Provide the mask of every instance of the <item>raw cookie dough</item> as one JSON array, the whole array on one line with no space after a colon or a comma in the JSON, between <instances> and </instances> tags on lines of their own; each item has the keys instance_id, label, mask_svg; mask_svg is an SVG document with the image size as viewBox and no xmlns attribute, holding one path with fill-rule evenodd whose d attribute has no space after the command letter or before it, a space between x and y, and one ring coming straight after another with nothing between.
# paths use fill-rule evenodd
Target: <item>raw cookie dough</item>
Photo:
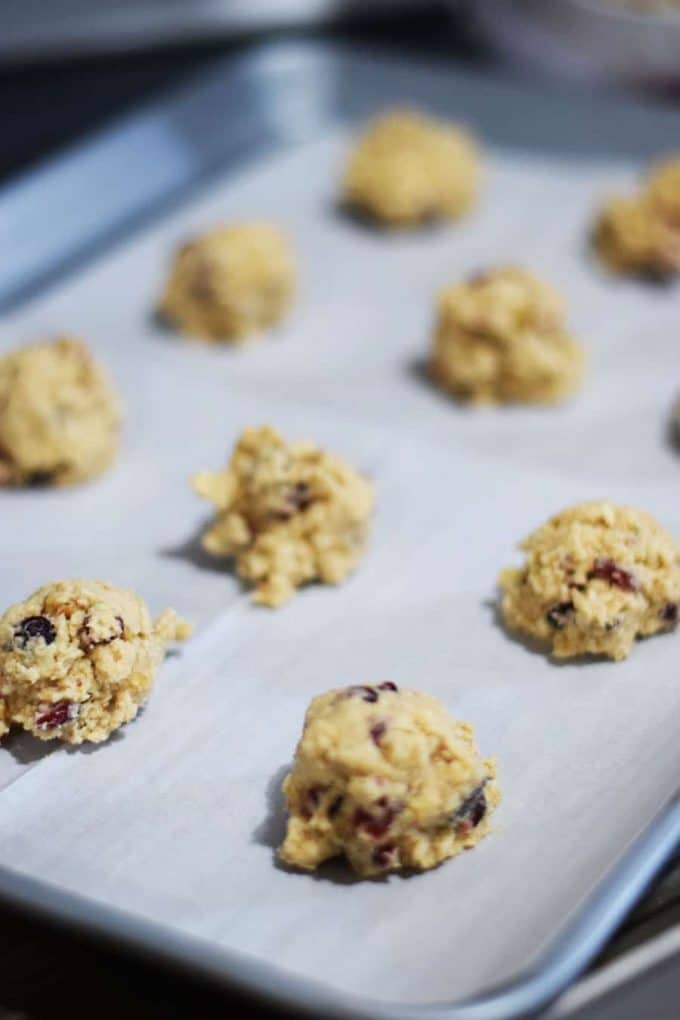
<instances>
[{"instance_id":1,"label":"raw cookie dough","mask_svg":"<svg viewBox=\"0 0 680 1020\"><path fill-rule=\"evenodd\" d=\"M390 682L370 686L354 686L322 694L313 700L307 712L302 736L297 748L294 765L283 786L290 815L286 837L278 853L284 862L299 868L313 869L327 859L343 854L361 876L373 876L403 868L428 869L476 844L488 832L488 816L500 799L493 760L480 758L471 726L450 716L438 699L412 690L399 690Z\"/></svg>"},{"instance_id":2,"label":"raw cookie dough","mask_svg":"<svg viewBox=\"0 0 680 1020\"><path fill-rule=\"evenodd\" d=\"M195 491L217 507L217 517L203 537L203 548L213 556L235 557L238 575L255 586L254 601L274 608L289 600L299 586L315 580L337 585L355 568L364 550L374 500L372 484L340 459L307 442L287 443L275 429L267 426L247 429L237 443L228 467L224 471L199 473L192 478Z\"/></svg>"},{"instance_id":3,"label":"raw cookie dough","mask_svg":"<svg viewBox=\"0 0 680 1020\"><path fill-rule=\"evenodd\" d=\"M274 325L282 319L291 301L295 285L295 267L292 252L284 235L275 226L265 223L249 223L221 227L203 235L181 247L175 258L160 306L162 314L187 334L209 341L238 341Z\"/></svg>"},{"instance_id":4,"label":"raw cookie dough","mask_svg":"<svg viewBox=\"0 0 680 1020\"><path fill-rule=\"evenodd\" d=\"M461 400L478 404L520 402L555 403L571 395L581 385L585 364L583 348L566 332L563 302L554 289L525 270L510 267L477 274L462 283L449 286L440 295L430 363L431 374L438 384Z\"/></svg>"},{"instance_id":5,"label":"raw cookie dough","mask_svg":"<svg viewBox=\"0 0 680 1020\"><path fill-rule=\"evenodd\" d=\"M616 272L664 278L680 273L680 155L654 166L638 195L610 199L600 213L594 229L594 244L603 262Z\"/></svg>"},{"instance_id":6,"label":"raw cookie dough","mask_svg":"<svg viewBox=\"0 0 680 1020\"><path fill-rule=\"evenodd\" d=\"M26 600L9 608L0 620L0 736L16 724L43 740L60 739L71 744L104 741L113 731L134 718L149 695L157 668L163 660L166 642L186 639L191 628L168 609L152 623L143 600L136 595L103 582L67 579L41 587Z\"/></svg>"},{"instance_id":7,"label":"raw cookie dough","mask_svg":"<svg viewBox=\"0 0 680 1020\"><path fill-rule=\"evenodd\" d=\"M479 159L475 144L466 132L453 124L410 110L395 110L376 119L369 124L350 157L345 173L343 196L346 204L388 226L400 226L418 224L432 218L456 218L468 210L476 200L480 176Z\"/></svg>"},{"instance_id":8,"label":"raw cookie dough","mask_svg":"<svg viewBox=\"0 0 680 1020\"><path fill-rule=\"evenodd\" d=\"M119 404L107 378L94 360L85 344L70 337L62 337L54 341L36 344L15 350L0 358L0 485L46 484L65 485L92 478L106 470L115 458L119 444L120 416Z\"/></svg>"},{"instance_id":9,"label":"raw cookie dough","mask_svg":"<svg viewBox=\"0 0 680 1020\"><path fill-rule=\"evenodd\" d=\"M554 656L562 658L592 653L618 660L626 659L636 638L674 629L678 622L680 599L680 547L650 514L604 502L580 503L556 515L526 539L521 546L527 557L523 567L503 570L499 582L503 593L502 612L508 626L551 644Z\"/></svg>"}]
</instances>

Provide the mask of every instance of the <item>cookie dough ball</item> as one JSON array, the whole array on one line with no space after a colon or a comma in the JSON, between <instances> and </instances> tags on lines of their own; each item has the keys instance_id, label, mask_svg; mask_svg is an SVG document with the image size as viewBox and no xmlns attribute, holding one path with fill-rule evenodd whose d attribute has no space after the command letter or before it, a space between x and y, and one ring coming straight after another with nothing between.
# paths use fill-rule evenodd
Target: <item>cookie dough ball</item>
<instances>
[{"instance_id":1,"label":"cookie dough ball","mask_svg":"<svg viewBox=\"0 0 680 1020\"><path fill-rule=\"evenodd\" d=\"M614 198L607 202L600 213L594 229L594 244L603 262L615 272L665 278L680 272L680 157L663 162L653 169L640 193L630 197Z\"/></svg>"},{"instance_id":2,"label":"cookie dough ball","mask_svg":"<svg viewBox=\"0 0 680 1020\"><path fill-rule=\"evenodd\" d=\"M369 124L349 160L344 179L344 199L347 205L388 226L414 225L434 218L457 218L469 209L476 200L480 175L479 160L474 142L464 130L443 120L436 119L411 110L397 110L378 118Z\"/></svg>"},{"instance_id":3,"label":"cookie dough ball","mask_svg":"<svg viewBox=\"0 0 680 1020\"><path fill-rule=\"evenodd\" d=\"M551 644L554 656L564 658L590 653L621 660L627 657L636 638L676 628L680 603L680 547L652 516L640 511L603 502L590 502L571 507L552 518L521 544L527 558L523 567L504 570L500 577L503 616L508 626Z\"/></svg>"},{"instance_id":4,"label":"cookie dough ball","mask_svg":"<svg viewBox=\"0 0 680 1020\"><path fill-rule=\"evenodd\" d=\"M164 657L166 642L186 639L191 629L169 609L152 622L143 600L135 594L103 582L76 580L55 582L42 587L23 602L11 606L0 620L0 736L15 724L42 740L59 739L73 745L86 741L101 742L122 725L133 719L148 697L157 670Z\"/></svg>"},{"instance_id":5,"label":"cookie dough ball","mask_svg":"<svg viewBox=\"0 0 680 1020\"><path fill-rule=\"evenodd\" d=\"M400 690L391 682L368 686L353 686L319 695L310 704L292 770L283 785L290 816L286 836L279 852L283 861L298 868L313 869L327 859L344 854L360 876L376 876L404 868L429 869L477 843L488 831L488 816L500 799L493 761L480 759L471 726L450 716L440 702L428 695L410 690Z\"/></svg>"},{"instance_id":6,"label":"cookie dough ball","mask_svg":"<svg viewBox=\"0 0 680 1020\"><path fill-rule=\"evenodd\" d=\"M646 195L651 206L669 227L680 230L680 155L661 162L651 168L646 185Z\"/></svg>"},{"instance_id":7,"label":"cookie dough ball","mask_svg":"<svg viewBox=\"0 0 680 1020\"><path fill-rule=\"evenodd\" d=\"M430 364L431 374L437 383L460 400L478 404L519 402L536 403L556 403L572 394L581 385L585 364L583 348L566 332L563 302L554 289L527 271L517 268L504 268L473 276L465 282L449 286L440 295Z\"/></svg>"},{"instance_id":8,"label":"cookie dough ball","mask_svg":"<svg viewBox=\"0 0 680 1020\"><path fill-rule=\"evenodd\" d=\"M253 223L221 227L184 245L176 255L161 303L161 312L184 333L209 341L239 341L276 324L283 318L291 301L295 285L295 267L292 252L284 235L274 226L264 223Z\"/></svg>"},{"instance_id":9,"label":"cookie dough ball","mask_svg":"<svg viewBox=\"0 0 680 1020\"><path fill-rule=\"evenodd\" d=\"M108 379L94 360L85 344L70 337L63 337L51 342L45 342L18 349L0 358L0 485L48 484L65 485L93 478L107 469L115 458L119 446L120 406Z\"/></svg>"},{"instance_id":10,"label":"cookie dough ball","mask_svg":"<svg viewBox=\"0 0 680 1020\"><path fill-rule=\"evenodd\" d=\"M307 442L287 443L273 427L248 428L240 437L227 468L221 472L197 474L192 481L195 491L217 507L216 518L203 537L203 546L210 555L235 558L239 576L255 586L254 601L274 608L289 600L299 586L315 580L337 585L356 567L364 550L374 501L372 484L340 459Z\"/></svg>"}]
</instances>

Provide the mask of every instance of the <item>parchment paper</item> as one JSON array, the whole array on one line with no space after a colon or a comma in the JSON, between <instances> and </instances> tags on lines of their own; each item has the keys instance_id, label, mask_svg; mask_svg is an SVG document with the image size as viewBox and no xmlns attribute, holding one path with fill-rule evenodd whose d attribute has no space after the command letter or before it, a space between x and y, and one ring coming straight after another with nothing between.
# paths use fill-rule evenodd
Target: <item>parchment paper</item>
<instances>
[{"instance_id":1,"label":"parchment paper","mask_svg":"<svg viewBox=\"0 0 680 1020\"><path fill-rule=\"evenodd\" d=\"M607 280L584 254L584 236L593 207L612 186L633 184L636 169L629 163L492 151L481 209L457 227L384 237L337 216L334 186L347 139L340 134L277 156L233 178L1 326L1 348L68 329L86 337L116 377L127 403L125 448L116 469L95 484L64 492L3 493L0 535L4 606L56 576L100 576L140 590L156 610L171 604L198 624L199 636L165 666L144 716L103 747L73 752L13 736L0 751L0 863L336 987L380 1000L426 1002L465 995L517 972L554 934L675 788L680 764L678 637L662 636L637 645L628 661L556 665L503 632L491 607L498 570L515 559L514 544L551 513L576 500L604 497L647 508L680 537L679 460L667 437L669 407L680 379L677 290ZM327 687L385 679L433 692L461 717L474 721L483 753L497 755L504 798L491 836L472 852L422 876L356 883L340 864L311 877L277 868L272 854L284 821L278 790L311 696ZM339 589L311 587L278 613L253 608L232 573L199 554L196 539L208 511L187 486L190 472L222 464L242 426L272 421L290 436L309 437L341 453L376 479L378 510L367 558L354 578ZM510 261L534 267L566 294L572 328L590 348L591 365L585 392L563 409L463 410L430 388L421 375L435 294L442 285L475 268ZM279 221L293 235L303 275L300 300L285 327L248 349L219 349L180 341L155 324L150 314L173 246L216 220L254 217Z\"/></svg>"}]
</instances>

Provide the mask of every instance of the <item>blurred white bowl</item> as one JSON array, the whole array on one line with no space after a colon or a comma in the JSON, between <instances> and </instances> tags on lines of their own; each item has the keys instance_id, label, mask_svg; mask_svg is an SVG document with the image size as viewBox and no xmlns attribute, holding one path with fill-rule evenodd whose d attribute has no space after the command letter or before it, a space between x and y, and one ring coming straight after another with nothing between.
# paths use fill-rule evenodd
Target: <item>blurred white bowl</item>
<instances>
[{"instance_id":1,"label":"blurred white bowl","mask_svg":"<svg viewBox=\"0 0 680 1020\"><path fill-rule=\"evenodd\" d=\"M467 8L478 28L496 47L523 64L529 64L557 74L594 80L615 80L640 83L671 84L680 82L680 10L636 11L615 0L469 0Z\"/></svg>"}]
</instances>

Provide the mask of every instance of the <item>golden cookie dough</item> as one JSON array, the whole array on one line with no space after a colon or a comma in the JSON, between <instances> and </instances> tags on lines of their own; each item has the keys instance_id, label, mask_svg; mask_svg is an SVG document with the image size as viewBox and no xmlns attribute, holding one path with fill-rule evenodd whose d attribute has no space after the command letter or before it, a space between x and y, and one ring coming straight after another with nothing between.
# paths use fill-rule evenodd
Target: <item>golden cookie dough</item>
<instances>
[{"instance_id":1,"label":"golden cookie dough","mask_svg":"<svg viewBox=\"0 0 680 1020\"><path fill-rule=\"evenodd\" d=\"M15 350L0 358L0 485L50 484L65 485L93 478L107 469L117 455L120 429L120 406L109 381L84 343L69 337L61 337L54 341L35 344Z\"/></svg>"},{"instance_id":2,"label":"golden cookie dough","mask_svg":"<svg viewBox=\"0 0 680 1020\"><path fill-rule=\"evenodd\" d=\"M493 760L480 758L470 724L454 719L434 697L386 683L330 691L315 698L308 709L293 768L283 783L289 814L287 833L279 852L282 861L299 868L314 869L324 861L343 853L359 876L370 877L405 868L428 869L470 847L488 833L489 815L500 799Z\"/></svg>"},{"instance_id":3,"label":"golden cookie dough","mask_svg":"<svg viewBox=\"0 0 680 1020\"><path fill-rule=\"evenodd\" d=\"M479 159L475 143L463 129L450 123L412 110L404 109L388 113L370 122L349 159L343 185L343 198L347 205L388 226L415 225L434 218L458 218L476 202L480 175Z\"/></svg>"},{"instance_id":4,"label":"golden cookie dough","mask_svg":"<svg viewBox=\"0 0 680 1020\"><path fill-rule=\"evenodd\" d=\"M290 599L300 585L316 580L333 585L341 582L356 566L364 551L374 500L372 484L336 456L325 452L308 442L287 443L275 429L267 426L247 429L239 439L227 468L219 472L202 472L193 477L194 490L215 505L218 515L203 537L203 548L213 556L235 558L239 576L255 586L254 601L275 608Z\"/></svg>"},{"instance_id":5,"label":"golden cookie dough","mask_svg":"<svg viewBox=\"0 0 680 1020\"><path fill-rule=\"evenodd\" d=\"M70 744L105 741L114 730L133 719L148 697L168 641L183 640L190 634L190 626L177 618L173 610L165 610L153 624L143 600L133 593L103 582L68 579L43 586L25 600L9 608L0 620L0 735L17 725L42 740L60 739Z\"/></svg>"},{"instance_id":6,"label":"golden cookie dough","mask_svg":"<svg viewBox=\"0 0 680 1020\"><path fill-rule=\"evenodd\" d=\"M594 231L594 244L603 262L614 272L665 278L680 273L680 155L654 166L640 192L632 197L613 198L606 203L597 220Z\"/></svg>"},{"instance_id":7,"label":"golden cookie dough","mask_svg":"<svg viewBox=\"0 0 680 1020\"><path fill-rule=\"evenodd\" d=\"M478 404L521 402L534 403L556 403L571 395L582 383L586 359L581 345L566 332L563 302L554 289L525 270L511 267L474 275L465 282L449 286L440 295L430 363L431 374L438 384L462 401Z\"/></svg>"},{"instance_id":8,"label":"golden cookie dough","mask_svg":"<svg viewBox=\"0 0 680 1020\"><path fill-rule=\"evenodd\" d=\"M504 570L500 576L503 615L508 626L551 644L554 656L561 658L597 653L619 661L627 657L636 638L674 629L678 622L680 599L680 546L648 513L603 502L580 503L556 515L526 539L521 546L527 557L523 567Z\"/></svg>"},{"instance_id":9,"label":"golden cookie dough","mask_svg":"<svg viewBox=\"0 0 680 1020\"><path fill-rule=\"evenodd\" d=\"M239 341L277 324L283 317L291 302L295 286L295 263L288 241L281 231L268 223L247 223L221 227L199 237L181 247L175 258L160 306L161 313L184 333L209 341Z\"/></svg>"}]
</instances>

